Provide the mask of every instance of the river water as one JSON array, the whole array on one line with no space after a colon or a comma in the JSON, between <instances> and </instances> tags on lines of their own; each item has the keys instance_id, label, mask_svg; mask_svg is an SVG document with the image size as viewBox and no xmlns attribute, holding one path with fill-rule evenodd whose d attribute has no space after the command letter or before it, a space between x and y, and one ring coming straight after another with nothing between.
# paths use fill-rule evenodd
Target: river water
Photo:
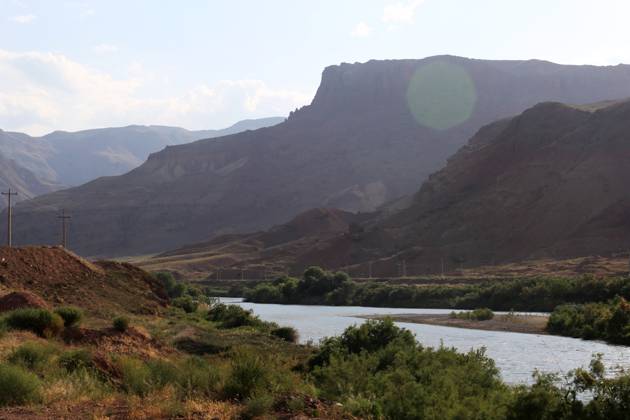
<instances>
[{"instance_id":1,"label":"river water","mask_svg":"<svg viewBox=\"0 0 630 420\"><path fill-rule=\"evenodd\" d=\"M396 324L413 332L420 343L426 346L437 347L441 345L453 347L462 352L485 347L488 356L494 359L505 381L512 384L531 383L534 369L544 372L564 373L579 367L587 367L593 355L601 353L608 372L613 374L622 368L630 369L630 347L610 345L602 342L590 341L557 336L476 330L399 322ZM451 310L427 309L352 307L259 304L244 302L239 298L221 298L222 302L236 304L246 309L250 309L263 320L276 322L280 325L293 327L300 333L300 342L312 341L317 343L321 338L340 334L349 326L366 322L360 315L428 314L448 314Z\"/></svg>"}]
</instances>

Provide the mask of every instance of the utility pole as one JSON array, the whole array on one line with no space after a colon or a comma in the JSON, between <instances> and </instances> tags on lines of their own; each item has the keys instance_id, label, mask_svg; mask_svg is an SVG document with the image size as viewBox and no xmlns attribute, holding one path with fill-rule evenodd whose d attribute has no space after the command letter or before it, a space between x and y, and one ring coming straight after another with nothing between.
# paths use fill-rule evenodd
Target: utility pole
<instances>
[{"instance_id":1,"label":"utility pole","mask_svg":"<svg viewBox=\"0 0 630 420\"><path fill-rule=\"evenodd\" d=\"M402 262L402 277L405 278L407 277L406 262L407 261L403 259Z\"/></svg>"},{"instance_id":2,"label":"utility pole","mask_svg":"<svg viewBox=\"0 0 630 420\"><path fill-rule=\"evenodd\" d=\"M369 268L368 278L371 279L372 279L372 266L373 262L371 261L370 261L368 266Z\"/></svg>"},{"instance_id":3,"label":"utility pole","mask_svg":"<svg viewBox=\"0 0 630 420\"><path fill-rule=\"evenodd\" d=\"M13 191L9 188L8 192L1 192L0 194L6 196L8 201L7 216L7 245L10 249L12 246L12 212L11 197L17 195L17 192Z\"/></svg>"},{"instance_id":4,"label":"utility pole","mask_svg":"<svg viewBox=\"0 0 630 420\"><path fill-rule=\"evenodd\" d=\"M71 216L65 214L65 209L62 209L62 213L60 216L56 217L61 220L62 224L62 244L63 248L67 248L67 225L66 221L72 218L71 217Z\"/></svg>"}]
</instances>

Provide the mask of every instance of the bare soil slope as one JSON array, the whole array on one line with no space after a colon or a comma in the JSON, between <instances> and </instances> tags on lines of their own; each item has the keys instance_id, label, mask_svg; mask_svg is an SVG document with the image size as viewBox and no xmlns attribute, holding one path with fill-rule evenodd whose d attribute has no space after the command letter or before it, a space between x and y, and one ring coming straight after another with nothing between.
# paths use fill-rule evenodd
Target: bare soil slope
<instances>
[{"instance_id":1,"label":"bare soil slope","mask_svg":"<svg viewBox=\"0 0 630 420\"><path fill-rule=\"evenodd\" d=\"M129 264L103 261L92 263L77 256L59 247L34 247L14 248L0 247L0 293L4 295L12 291L25 290L37 294L53 306L64 305L75 305L85 309L96 315L106 315L121 312L127 312L151 314L160 310L165 304L167 298L165 290L154 278L142 270Z\"/></svg>"}]
</instances>

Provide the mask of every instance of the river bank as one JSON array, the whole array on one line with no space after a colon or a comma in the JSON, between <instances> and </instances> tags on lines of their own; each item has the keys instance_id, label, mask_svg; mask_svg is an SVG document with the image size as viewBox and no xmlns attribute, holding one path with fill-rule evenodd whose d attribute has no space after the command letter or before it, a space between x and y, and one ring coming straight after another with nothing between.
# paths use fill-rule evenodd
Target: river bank
<instances>
[{"instance_id":1,"label":"river bank","mask_svg":"<svg viewBox=\"0 0 630 420\"><path fill-rule=\"evenodd\" d=\"M450 327L491 331L510 332L533 334L547 334L546 327L548 319L548 315L517 315L513 314L495 315L494 319L481 321L476 320L453 318L448 314L396 314L389 317L396 322L423 324ZM382 315L366 315L361 318L372 319L383 319L387 317Z\"/></svg>"}]
</instances>

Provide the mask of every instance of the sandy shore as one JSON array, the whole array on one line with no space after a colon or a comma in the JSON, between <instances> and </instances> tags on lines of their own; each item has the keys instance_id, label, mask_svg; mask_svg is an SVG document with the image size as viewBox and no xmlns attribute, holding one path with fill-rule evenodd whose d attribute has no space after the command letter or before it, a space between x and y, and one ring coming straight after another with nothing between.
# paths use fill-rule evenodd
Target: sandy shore
<instances>
[{"instance_id":1,"label":"sandy shore","mask_svg":"<svg viewBox=\"0 0 630 420\"><path fill-rule=\"evenodd\" d=\"M491 320L481 321L452 318L447 314L438 315L422 314L398 314L390 316L394 321L444 326L450 327L496 331L513 332L535 334L548 334L545 330L548 318L548 316L542 315L497 315ZM376 315L369 315L362 318L375 319L382 319L387 316Z\"/></svg>"}]
</instances>

